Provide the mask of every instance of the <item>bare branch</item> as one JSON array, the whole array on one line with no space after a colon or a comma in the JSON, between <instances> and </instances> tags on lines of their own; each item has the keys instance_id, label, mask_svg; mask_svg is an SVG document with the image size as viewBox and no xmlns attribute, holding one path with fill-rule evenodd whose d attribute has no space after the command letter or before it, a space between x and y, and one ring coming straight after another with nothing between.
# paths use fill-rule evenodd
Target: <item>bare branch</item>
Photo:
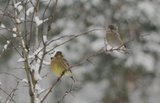
<instances>
[{"instance_id":1,"label":"bare branch","mask_svg":"<svg viewBox=\"0 0 160 103\"><path fill-rule=\"evenodd\" d=\"M5 102L5 103L9 103L7 102L11 103L9 102L12 101L15 103L16 103L13 99L14 96L17 89L18 89L18 86L20 82L21 81L17 81L16 86L10 93L7 98ZM10 97L10 100L9 99Z\"/></svg>"},{"instance_id":2,"label":"bare branch","mask_svg":"<svg viewBox=\"0 0 160 103\"><path fill-rule=\"evenodd\" d=\"M45 52L47 53L52 51L56 48L60 46L65 44L70 41L81 36L88 35L88 33L98 30L103 30L101 29L93 29L88 31L87 31L83 33L78 34L76 35L77 34L73 35L69 35L60 37L56 39L52 40L47 43L47 45L49 45L54 41L58 40L65 37L71 37L69 39L65 41L60 44L57 45L51 49Z\"/></svg>"},{"instance_id":3,"label":"bare branch","mask_svg":"<svg viewBox=\"0 0 160 103\"><path fill-rule=\"evenodd\" d=\"M48 91L43 98L42 97L41 103L45 102L44 101L50 93L51 91L52 93L52 90L56 85L59 81L60 83L60 81L62 77L65 73L67 71L63 71L60 77L58 77L56 81L52 84Z\"/></svg>"},{"instance_id":4,"label":"bare branch","mask_svg":"<svg viewBox=\"0 0 160 103\"><path fill-rule=\"evenodd\" d=\"M67 90L57 103L60 103L63 99L64 101L64 99L69 93L70 95L73 90L73 84L70 89L69 87L69 90Z\"/></svg>"}]
</instances>

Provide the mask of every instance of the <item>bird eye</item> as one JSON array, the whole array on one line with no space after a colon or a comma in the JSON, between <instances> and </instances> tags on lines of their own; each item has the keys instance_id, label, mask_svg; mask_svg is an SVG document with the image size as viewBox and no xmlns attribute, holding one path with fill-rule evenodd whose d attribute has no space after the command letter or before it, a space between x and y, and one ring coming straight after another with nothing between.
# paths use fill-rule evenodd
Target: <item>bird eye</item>
<instances>
[{"instance_id":1,"label":"bird eye","mask_svg":"<svg viewBox=\"0 0 160 103\"><path fill-rule=\"evenodd\" d=\"M53 57L50 58L53 59Z\"/></svg>"}]
</instances>

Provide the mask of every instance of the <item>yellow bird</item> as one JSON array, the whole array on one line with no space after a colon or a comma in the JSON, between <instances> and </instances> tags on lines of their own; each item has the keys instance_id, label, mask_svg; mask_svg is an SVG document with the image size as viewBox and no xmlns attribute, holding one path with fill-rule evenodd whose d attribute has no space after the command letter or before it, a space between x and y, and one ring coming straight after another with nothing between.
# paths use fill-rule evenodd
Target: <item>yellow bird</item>
<instances>
[{"instance_id":1,"label":"yellow bird","mask_svg":"<svg viewBox=\"0 0 160 103\"><path fill-rule=\"evenodd\" d=\"M60 77L61 75L70 76L72 77L70 78L74 81L75 81L73 77L72 70L71 72L70 66L68 62L64 57L61 51L57 51L54 57L51 58L51 69L55 76Z\"/></svg>"}]
</instances>

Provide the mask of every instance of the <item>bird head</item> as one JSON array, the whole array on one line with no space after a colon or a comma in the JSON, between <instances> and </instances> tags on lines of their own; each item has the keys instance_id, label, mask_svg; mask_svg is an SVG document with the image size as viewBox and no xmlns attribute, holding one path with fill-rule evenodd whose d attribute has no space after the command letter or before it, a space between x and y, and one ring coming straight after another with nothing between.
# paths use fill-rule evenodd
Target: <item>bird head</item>
<instances>
[{"instance_id":1,"label":"bird head","mask_svg":"<svg viewBox=\"0 0 160 103\"><path fill-rule=\"evenodd\" d=\"M55 55L55 57L63 57L63 55L61 51L57 51Z\"/></svg>"},{"instance_id":2,"label":"bird head","mask_svg":"<svg viewBox=\"0 0 160 103\"><path fill-rule=\"evenodd\" d=\"M109 26L108 24L108 29L111 30L117 30L118 29L116 25L114 25L110 24Z\"/></svg>"},{"instance_id":3,"label":"bird head","mask_svg":"<svg viewBox=\"0 0 160 103\"><path fill-rule=\"evenodd\" d=\"M57 58L63 57L63 55L61 51L57 51L55 55L54 56L54 57L51 57L51 60L55 57L59 57Z\"/></svg>"}]
</instances>

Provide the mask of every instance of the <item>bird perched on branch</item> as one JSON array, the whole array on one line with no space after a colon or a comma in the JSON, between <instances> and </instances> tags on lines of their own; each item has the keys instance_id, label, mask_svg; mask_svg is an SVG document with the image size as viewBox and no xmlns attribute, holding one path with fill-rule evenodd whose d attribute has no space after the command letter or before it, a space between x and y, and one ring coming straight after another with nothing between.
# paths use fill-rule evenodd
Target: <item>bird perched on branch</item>
<instances>
[{"instance_id":1,"label":"bird perched on branch","mask_svg":"<svg viewBox=\"0 0 160 103\"><path fill-rule=\"evenodd\" d=\"M108 27L106 33L106 39L108 44L113 48L122 49L122 50L126 50L126 47L120 36L120 34L118 32L118 27L115 25L108 25Z\"/></svg>"},{"instance_id":2,"label":"bird perched on branch","mask_svg":"<svg viewBox=\"0 0 160 103\"><path fill-rule=\"evenodd\" d=\"M57 51L54 57L51 58L51 69L55 76L59 77L65 75L66 76L70 76L73 81L75 82L75 79L73 78L73 74L70 68L70 66L68 62L64 57L61 51Z\"/></svg>"}]
</instances>

